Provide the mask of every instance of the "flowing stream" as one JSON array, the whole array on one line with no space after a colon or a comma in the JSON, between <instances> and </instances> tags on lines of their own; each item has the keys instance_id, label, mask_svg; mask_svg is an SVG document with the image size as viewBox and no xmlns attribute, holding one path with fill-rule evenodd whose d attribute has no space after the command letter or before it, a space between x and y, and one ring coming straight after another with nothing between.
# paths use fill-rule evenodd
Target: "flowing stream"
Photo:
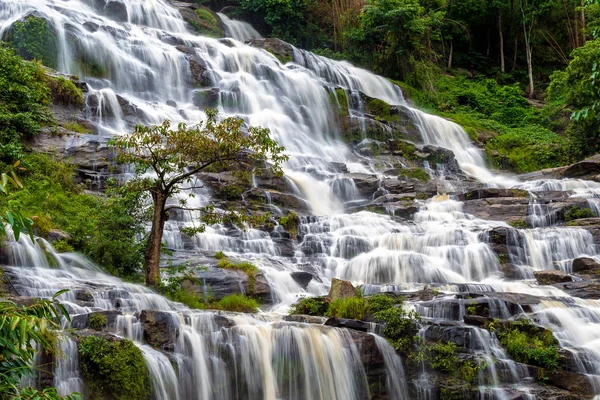
<instances>
[{"instance_id":1,"label":"flowing stream","mask_svg":"<svg viewBox=\"0 0 600 400\"><path fill-rule=\"evenodd\" d=\"M184 238L178 228L193 224L197 214L181 215L166 224L165 243L174 250L194 250L211 254L223 250L227 255L251 260L262 270L273 292L273 306L264 313L253 315L193 311L141 287L109 276L78 254L59 254L42 238L33 243L25 236L11 247L12 261L6 271L20 295L48 297L64 287L72 290L62 297L76 317L99 310L120 312L111 328L116 334L133 339L143 352L152 375L154 399L231 399L342 400L370 398L368 375L361 363L360 341L349 330L289 321L283 315L300 296L326 295L332 277L363 285L366 294L382 291L415 292L435 284L444 298L413 305L425 319L462 322L466 303L455 300L456 293L513 293L551 298L537 303L529 312L538 323L551 327L563 347L573 354L579 371L595 382L600 374L600 302L574 298L554 287L539 286L532 280L534 271L559 269L570 273L573 258L587 256L600 260L600 252L588 230L556 226L550 211L536 203L536 192L561 191L586 199L598 215L600 211L600 184L579 180L518 182L515 178L493 174L486 166L482 155L459 125L409 107L398 86L363 69L293 48L291 61L285 64L268 52L241 42L261 37L250 25L220 14L228 39L215 39L192 34L179 12L165 0L120 0L119 18L103 10L104 2L88 0L3 0L0 4L0 37L15 23L29 15L41 16L51 23L59 43L58 71L79 76L90 85L87 101L89 118L97 124L100 138L126 134L133 123L159 123L166 119L193 124L205 118L196 100L208 92L196 86L189 63L201 64L220 112L244 118L249 125L266 127L291 156L284 169L292 194L308 205L312 215L302 217L293 257L282 256L271 235L255 230L233 234L222 226L214 226L192 238ZM422 142L452 150L464 175L492 187L519 188L531 192L531 221L535 229L511 230L516 245L509 257L519 267L520 277L505 279L500 262L486 239L486 232L496 228L511 228L504 222L480 219L464 212L464 203L448 196L438 196L423 202L410 224L393 217L369 212L343 213L346 206L364 201L353 182L338 171L341 164L350 172L384 176L367 157L357 154L340 139L341 131L329 101L338 88L345 91L351 119L365 120L361 93L407 109L421 136ZM480 398L509 398L500 381L520 385L525 399L530 375L508 358L493 335L476 327L469 332L471 347L492 369L492 380L480 377ZM179 331L170 356L143 343L140 318L144 311L157 312ZM383 356L389 399L408 399L408 384L401 360L385 340L373 335L374 344ZM55 384L61 394L82 390L75 342L65 338L60 347L66 357L55 365ZM515 316L500 296L491 312L500 319ZM290 273L307 271L318 277L305 287L295 282ZM208 204L212 196L208 188L195 191L194 205ZM427 380L426 373L414 381L422 399L432 395L422 384ZM90 65L103 72L90 76Z\"/></svg>"}]
</instances>

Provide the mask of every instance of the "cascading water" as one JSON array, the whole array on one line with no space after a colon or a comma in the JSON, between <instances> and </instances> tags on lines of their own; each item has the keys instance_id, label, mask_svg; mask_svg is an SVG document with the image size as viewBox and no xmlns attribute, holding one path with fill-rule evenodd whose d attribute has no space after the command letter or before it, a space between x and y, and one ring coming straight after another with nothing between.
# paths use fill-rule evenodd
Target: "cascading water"
<instances>
[{"instance_id":1,"label":"cascading water","mask_svg":"<svg viewBox=\"0 0 600 400\"><path fill-rule=\"evenodd\" d=\"M176 214L166 227L165 242L175 251L188 247L208 253L219 251L254 261L269 280L275 303L271 311L285 311L300 296L325 294L333 276L362 284L365 294L387 291L414 293L435 284L448 298L416 304L415 308L425 319L462 321L466 306L452 297L464 292L500 295L502 291L557 299L532 306L539 323L555 328L560 344L578 355L580 370L596 380L600 358L600 346L594 332L598 324L597 301L575 299L557 288L503 278L502 265L484 235L495 228L510 229L506 223L479 219L465 212L462 203L442 195L422 203L411 224L392 216L365 212L344 215L344 208L364 201L353 180L344 176L336 165L344 164L348 172L382 176L381 171L342 142L330 96L340 88L346 95L350 117L364 122L362 94L408 109L423 142L452 150L462 172L490 186L519 188L533 192L562 191L588 202L599 215L600 184L577 180L549 180L518 183L515 179L494 175L487 169L483 157L459 125L408 107L398 86L363 69L292 48L292 61L284 64L270 53L230 39L222 40L193 35L177 10L165 1L122 0L127 20L118 22L96 8L97 2L78 0L7 0L0 2L0 37L14 22L34 14L50 21L59 43L58 70L78 75L90 85L87 107L101 137L127 133L133 123L158 123L165 119L192 124L205 118L197 102L210 94L223 114L241 116L251 125L267 127L291 157L284 169L293 195L308 203L312 216L303 216L298 229L299 242L292 251L294 257L282 257L271 235L261 231L235 232L221 226L208 227L205 233L184 239L178 229L193 224L198 214ZM62 298L75 316L101 310L119 310L121 314L112 332L133 339L141 347L152 375L153 394L156 399L368 399L369 386L356 343L347 330L284 321L278 313L253 317L189 310L142 287L107 276L80 255L56 254L46 241L23 238L13 246L11 267L5 268L20 295L48 297L64 287L73 289ZM600 251L587 230L553 227L555 222L532 194L530 218L537 229L517 231L514 240L523 245L509 255L524 279L532 278L533 271L559 269L570 273L573 257L600 255ZM162 352L141 343L140 313L146 310L166 313L180 333L174 341L176 368ZM408 398L402 362L382 338L375 338L376 346L384 357L390 399ZM68 357L57 364L55 382L61 393L82 389L72 342L67 340L60 346ZM493 336L473 329L473 345L482 360L506 359ZM261 37L249 25L221 16L228 36L240 41ZM524 310L510 310L504 298L489 298L490 317L508 318ZM492 382L481 383L482 398L506 398L494 371ZM291 278L291 272L307 271L318 278L304 288ZM210 190L195 190L194 207L210 202ZM527 376L506 360L512 383L519 383ZM431 386L422 387L420 398L432 397ZM428 376L425 371L416 384L425 384ZM197 87L199 78L212 89Z\"/></svg>"}]
</instances>

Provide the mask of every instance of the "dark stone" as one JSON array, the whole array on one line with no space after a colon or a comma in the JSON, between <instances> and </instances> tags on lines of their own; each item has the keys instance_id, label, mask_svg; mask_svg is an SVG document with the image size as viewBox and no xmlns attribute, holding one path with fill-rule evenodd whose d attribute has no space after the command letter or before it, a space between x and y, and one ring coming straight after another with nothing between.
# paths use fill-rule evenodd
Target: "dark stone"
<instances>
[{"instance_id":1,"label":"dark stone","mask_svg":"<svg viewBox=\"0 0 600 400\"><path fill-rule=\"evenodd\" d=\"M166 312L147 310L142 310L139 316L139 320L142 327L144 341L153 347L164 350L172 351L174 348L174 342L177 335L177 324L174 320L175 316Z\"/></svg>"},{"instance_id":2,"label":"dark stone","mask_svg":"<svg viewBox=\"0 0 600 400\"><path fill-rule=\"evenodd\" d=\"M310 273L302 271L296 271L298 272L293 272L290 274L293 279L297 283L304 289L306 289L308 285L312 280L314 276Z\"/></svg>"},{"instance_id":3,"label":"dark stone","mask_svg":"<svg viewBox=\"0 0 600 400\"><path fill-rule=\"evenodd\" d=\"M551 285L557 283L568 282L572 282L573 278L566 273L562 271L556 270L547 270L543 271L534 271L534 275L540 285Z\"/></svg>"},{"instance_id":4,"label":"dark stone","mask_svg":"<svg viewBox=\"0 0 600 400\"><path fill-rule=\"evenodd\" d=\"M600 269L600 264L591 258L584 257L578 258L573 260L572 267L572 273L588 273L591 271Z\"/></svg>"},{"instance_id":5,"label":"dark stone","mask_svg":"<svg viewBox=\"0 0 600 400\"><path fill-rule=\"evenodd\" d=\"M71 321L71 327L75 329L86 329L91 328L89 325L89 318L93 315L102 315L106 317L106 327L115 327L116 325L117 318L123 314L119 311L112 311L102 311L94 312L87 314L82 314L74 316Z\"/></svg>"},{"instance_id":6,"label":"dark stone","mask_svg":"<svg viewBox=\"0 0 600 400\"><path fill-rule=\"evenodd\" d=\"M128 22L128 13L125 4L117 1L109 1L104 7L104 11L105 15L114 20L118 22Z\"/></svg>"},{"instance_id":7,"label":"dark stone","mask_svg":"<svg viewBox=\"0 0 600 400\"><path fill-rule=\"evenodd\" d=\"M262 39L253 39L248 42L249 45L254 47L263 49L269 52L279 59L282 62L292 61L294 51L293 46L279 39L275 38L264 38Z\"/></svg>"},{"instance_id":8,"label":"dark stone","mask_svg":"<svg viewBox=\"0 0 600 400\"><path fill-rule=\"evenodd\" d=\"M167 100L166 105L171 106L169 107L177 108L177 103L175 101L171 100Z\"/></svg>"},{"instance_id":9,"label":"dark stone","mask_svg":"<svg viewBox=\"0 0 600 400\"><path fill-rule=\"evenodd\" d=\"M204 108L214 108L218 106L220 98L220 88L212 88L210 89L201 90L194 92L192 100L193 104L196 106Z\"/></svg>"},{"instance_id":10,"label":"dark stone","mask_svg":"<svg viewBox=\"0 0 600 400\"><path fill-rule=\"evenodd\" d=\"M562 175L567 178L571 178L588 176L592 175L593 176L600 174L600 154L598 154L582 161L574 164L568 167L564 170Z\"/></svg>"},{"instance_id":11,"label":"dark stone","mask_svg":"<svg viewBox=\"0 0 600 400\"><path fill-rule=\"evenodd\" d=\"M48 233L47 238L50 243L53 243L57 241L63 240L67 242L71 242L73 237L69 234L60 230L56 229L53 229Z\"/></svg>"},{"instance_id":12,"label":"dark stone","mask_svg":"<svg viewBox=\"0 0 600 400\"><path fill-rule=\"evenodd\" d=\"M563 291L572 296L584 299L600 299L600 284L596 281L580 281L576 282L572 282L560 283L553 285Z\"/></svg>"},{"instance_id":13,"label":"dark stone","mask_svg":"<svg viewBox=\"0 0 600 400\"><path fill-rule=\"evenodd\" d=\"M324 324L324 325L332 327L343 328L364 332L369 332L370 328L371 328L371 324L363 321L348 319L329 318Z\"/></svg>"}]
</instances>

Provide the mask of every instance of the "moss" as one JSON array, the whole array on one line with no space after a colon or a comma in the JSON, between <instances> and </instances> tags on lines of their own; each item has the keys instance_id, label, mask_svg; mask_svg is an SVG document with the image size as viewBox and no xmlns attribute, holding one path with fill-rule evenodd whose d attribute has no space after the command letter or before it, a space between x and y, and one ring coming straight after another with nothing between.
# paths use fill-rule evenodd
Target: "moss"
<instances>
[{"instance_id":1,"label":"moss","mask_svg":"<svg viewBox=\"0 0 600 400\"><path fill-rule=\"evenodd\" d=\"M105 315L97 313L98 314L93 314L89 316L88 321L88 327L97 331L101 331L106 325L107 323L107 319Z\"/></svg>"},{"instance_id":2,"label":"moss","mask_svg":"<svg viewBox=\"0 0 600 400\"><path fill-rule=\"evenodd\" d=\"M408 168L400 170L399 175L406 177L420 180L424 182L429 182L430 178L429 174L424 170L420 168Z\"/></svg>"},{"instance_id":3,"label":"moss","mask_svg":"<svg viewBox=\"0 0 600 400\"><path fill-rule=\"evenodd\" d=\"M340 88L336 88L329 92L329 99L330 103L334 108L338 110L339 116L344 117L349 115L348 97L344 89Z\"/></svg>"},{"instance_id":4,"label":"moss","mask_svg":"<svg viewBox=\"0 0 600 400\"><path fill-rule=\"evenodd\" d=\"M80 340L79 349L81 366L87 390L92 394L92 398L100 399L107 398L121 400L146 400L150 394L150 375L141 351L131 340L121 340L111 341L107 339L94 336L90 336Z\"/></svg>"},{"instance_id":5,"label":"moss","mask_svg":"<svg viewBox=\"0 0 600 400\"><path fill-rule=\"evenodd\" d=\"M63 128L71 132L73 132L85 134L91 134L92 132L84 126L76 122L65 122L61 124Z\"/></svg>"},{"instance_id":6,"label":"moss","mask_svg":"<svg viewBox=\"0 0 600 400\"><path fill-rule=\"evenodd\" d=\"M513 221L508 221L508 224L513 227L519 229L525 229L529 227L528 223L526 221L522 220L517 220Z\"/></svg>"},{"instance_id":7,"label":"moss","mask_svg":"<svg viewBox=\"0 0 600 400\"><path fill-rule=\"evenodd\" d=\"M240 200L245 190L245 188L239 185L235 184L231 184L229 185L225 185L219 186L216 190L219 197L224 199L230 201Z\"/></svg>"},{"instance_id":8,"label":"moss","mask_svg":"<svg viewBox=\"0 0 600 400\"><path fill-rule=\"evenodd\" d=\"M58 77L48 77L47 84L50 89L54 103L64 105L78 107L83 107L85 100L82 90L75 85L72 81L60 76Z\"/></svg>"},{"instance_id":9,"label":"moss","mask_svg":"<svg viewBox=\"0 0 600 400\"><path fill-rule=\"evenodd\" d=\"M405 159L410 160L414 159L415 157L416 149L414 145L410 143L403 141L399 141L395 143L396 147L396 151L400 153Z\"/></svg>"},{"instance_id":10,"label":"moss","mask_svg":"<svg viewBox=\"0 0 600 400\"><path fill-rule=\"evenodd\" d=\"M284 55L276 52L272 50L267 48L268 49L263 49L265 50L277 58L282 64L286 64L293 61L293 59L292 55Z\"/></svg>"},{"instance_id":11,"label":"moss","mask_svg":"<svg viewBox=\"0 0 600 400\"><path fill-rule=\"evenodd\" d=\"M244 272L248 277L248 291L250 295L254 295L255 291L255 285L256 275L260 270L254 265L250 263L245 261L240 263L234 263L229 260L225 259L221 259L217 265L218 268L238 270Z\"/></svg>"},{"instance_id":12,"label":"moss","mask_svg":"<svg viewBox=\"0 0 600 400\"><path fill-rule=\"evenodd\" d=\"M58 60L57 56L58 52L58 44L57 37L53 29L45 19L33 16L30 16L24 20L15 22L11 28L8 35L8 40L18 51L23 58L29 60L38 60L48 67L55 69L57 68Z\"/></svg>"},{"instance_id":13,"label":"moss","mask_svg":"<svg viewBox=\"0 0 600 400\"><path fill-rule=\"evenodd\" d=\"M390 105L383 101L378 99L373 99L368 102L368 108L369 112L382 119L387 120L391 119L391 115L390 111L391 109Z\"/></svg>"},{"instance_id":14,"label":"moss","mask_svg":"<svg viewBox=\"0 0 600 400\"><path fill-rule=\"evenodd\" d=\"M583 208L576 206L572 206L565 214L564 218L566 222L572 221L574 220L587 218L591 218L595 216L593 211L589 208Z\"/></svg>"},{"instance_id":15,"label":"moss","mask_svg":"<svg viewBox=\"0 0 600 400\"><path fill-rule=\"evenodd\" d=\"M215 259L220 260L225 259L225 254L221 251L219 251L215 253L214 256Z\"/></svg>"},{"instance_id":16,"label":"moss","mask_svg":"<svg viewBox=\"0 0 600 400\"><path fill-rule=\"evenodd\" d=\"M253 313L257 311L258 307L258 303L253 299L248 297L241 294L232 294L221 299L217 304L219 309L226 311L237 312Z\"/></svg>"},{"instance_id":17,"label":"moss","mask_svg":"<svg viewBox=\"0 0 600 400\"><path fill-rule=\"evenodd\" d=\"M290 308L290 315L295 315L300 314L316 316L323 316L326 314L329 307L329 303L325 299L321 298L302 298L295 304Z\"/></svg>"},{"instance_id":18,"label":"moss","mask_svg":"<svg viewBox=\"0 0 600 400\"><path fill-rule=\"evenodd\" d=\"M295 212L290 213L281 217L279 223L287 232L291 234L294 239L297 239L298 230L301 220Z\"/></svg>"},{"instance_id":19,"label":"moss","mask_svg":"<svg viewBox=\"0 0 600 400\"><path fill-rule=\"evenodd\" d=\"M188 21L194 28L198 33L208 36L218 38L224 36L224 32L219 20L215 14L207 8L203 7L199 7L194 11L199 20L188 19Z\"/></svg>"}]
</instances>

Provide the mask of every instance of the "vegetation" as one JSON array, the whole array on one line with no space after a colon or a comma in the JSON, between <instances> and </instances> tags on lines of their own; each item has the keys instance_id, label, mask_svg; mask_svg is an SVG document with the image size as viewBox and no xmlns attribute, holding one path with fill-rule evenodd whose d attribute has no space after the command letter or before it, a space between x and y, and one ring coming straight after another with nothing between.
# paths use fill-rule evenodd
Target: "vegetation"
<instances>
[{"instance_id":1,"label":"vegetation","mask_svg":"<svg viewBox=\"0 0 600 400\"><path fill-rule=\"evenodd\" d=\"M554 372L559 369L559 363L560 357L558 343L550 330L539 327L533 324L527 319L523 319L496 329L496 333L502 345L506 348L508 353L515 361L538 366Z\"/></svg>"},{"instance_id":2,"label":"vegetation","mask_svg":"<svg viewBox=\"0 0 600 400\"><path fill-rule=\"evenodd\" d=\"M248 277L248 291L250 295L254 295L255 287L256 274L260 271L255 265L245 261L238 263L234 263L226 259L221 259L217 265L218 268L239 270L245 273Z\"/></svg>"},{"instance_id":3,"label":"vegetation","mask_svg":"<svg viewBox=\"0 0 600 400\"><path fill-rule=\"evenodd\" d=\"M149 192L153 202L153 214L152 225L145 254L145 270L146 283L157 288L160 278L160 255L164 224L170 209L186 209L185 203L167 206L167 200L181 191L181 183L192 183L194 175L209 167L217 165L229 170L237 162L249 159L251 164L270 158L273 163L270 169L276 173L281 173L280 163L287 158L281 154L283 148L270 138L268 129L250 127L247 134L242 130L243 120L238 118L229 118L217 123L217 110L207 109L207 122L194 128L188 128L185 124L181 124L173 131L169 121L164 121L162 125L148 127L137 125L132 134L114 139L110 143L119 153L118 162L135 165L136 178L129 182L128 187L133 193ZM204 208L205 213L215 222L215 213L211 212L213 208ZM143 177L149 169L156 173L156 178Z\"/></svg>"},{"instance_id":4,"label":"vegetation","mask_svg":"<svg viewBox=\"0 0 600 400\"><path fill-rule=\"evenodd\" d=\"M143 400L149 397L150 391L150 375L141 350L131 340L121 339L109 340L105 338L94 336L88 336L80 340L79 349L81 366L87 389L95 398L136 399Z\"/></svg>"},{"instance_id":5,"label":"vegetation","mask_svg":"<svg viewBox=\"0 0 600 400\"><path fill-rule=\"evenodd\" d=\"M8 36L8 40L18 51L22 58L29 60L38 60L48 67L56 69L58 61L57 57L58 51L58 45L57 36L47 20L34 16L28 16L25 20L15 22L12 26Z\"/></svg>"},{"instance_id":6,"label":"vegetation","mask_svg":"<svg viewBox=\"0 0 600 400\"><path fill-rule=\"evenodd\" d=\"M591 218L595 216L594 212L589 208L581 208L577 206L573 206L566 212L564 217L566 222L572 221L574 220L587 218Z\"/></svg>"},{"instance_id":7,"label":"vegetation","mask_svg":"<svg viewBox=\"0 0 600 400\"><path fill-rule=\"evenodd\" d=\"M219 307L214 307L214 308L226 311L251 313L257 311L258 305L257 301L244 295L240 294L233 294L227 296L223 298L217 303Z\"/></svg>"},{"instance_id":8,"label":"vegetation","mask_svg":"<svg viewBox=\"0 0 600 400\"><path fill-rule=\"evenodd\" d=\"M102 314L97 313L89 316L88 321L88 326L92 329L97 330L95 331L100 331L106 326L107 320L106 316Z\"/></svg>"},{"instance_id":9,"label":"vegetation","mask_svg":"<svg viewBox=\"0 0 600 400\"><path fill-rule=\"evenodd\" d=\"M323 298L317 298L309 297L307 298L302 298L295 304L290 308L290 314L293 315L303 314L304 315L319 316L323 316L326 314L329 307L329 303Z\"/></svg>"},{"instance_id":10,"label":"vegetation","mask_svg":"<svg viewBox=\"0 0 600 400\"><path fill-rule=\"evenodd\" d=\"M61 76L55 77L47 77L47 84L50 90L54 102L60 104L77 107L83 107L85 99L81 89L76 86L71 80Z\"/></svg>"},{"instance_id":11,"label":"vegetation","mask_svg":"<svg viewBox=\"0 0 600 400\"><path fill-rule=\"evenodd\" d=\"M294 239L296 239L298 232L298 228L301 222L299 217L295 212L291 212L286 215L281 217L279 223L287 232L291 234Z\"/></svg>"},{"instance_id":12,"label":"vegetation","mask_svg":"<svg viewBox=\"0 0 600 400\"><path fill-rule=\"evenodd\" d=\"M351 297L353 298L337 299L330 303L326 316L340 318L349 319L364 320L368 310L368 305L367 300L361 297Z\"/></svg>"},{"instance_id":13,"label":"vegetation","mask_svg":"<svg viewBox=\"0 0 600 400\"><path fill-rule=\"evenodd\" d=\"M20 306L10 301L0 300L0 398L23 399L61 399L52 388L40 391L30 388L19 388L19 381L24 377L31 377L34 373L33 360L38 348L50 353L54 351L56 336L56 330L60 329L60 319L63 317L70 321L69 315L65 308L57 299L65 290L56 293L51 300L40 300L30 306ZM71 400L80 399L79 395L75 394L66 398Z\"/></svg>"},{"instance_id":14,"label":"vegetation","mask_svg":"<svg viewBox=\"0 0 600 400\"><path fill-rule=\"evenodd\" d=\"M407 169L402 169L399 171L399 175L402 176L406 177L420 180L424 182L428 182L431 179L429 175L425 170L418 168L405 168Z\"/></svg>"}]
</instances>

